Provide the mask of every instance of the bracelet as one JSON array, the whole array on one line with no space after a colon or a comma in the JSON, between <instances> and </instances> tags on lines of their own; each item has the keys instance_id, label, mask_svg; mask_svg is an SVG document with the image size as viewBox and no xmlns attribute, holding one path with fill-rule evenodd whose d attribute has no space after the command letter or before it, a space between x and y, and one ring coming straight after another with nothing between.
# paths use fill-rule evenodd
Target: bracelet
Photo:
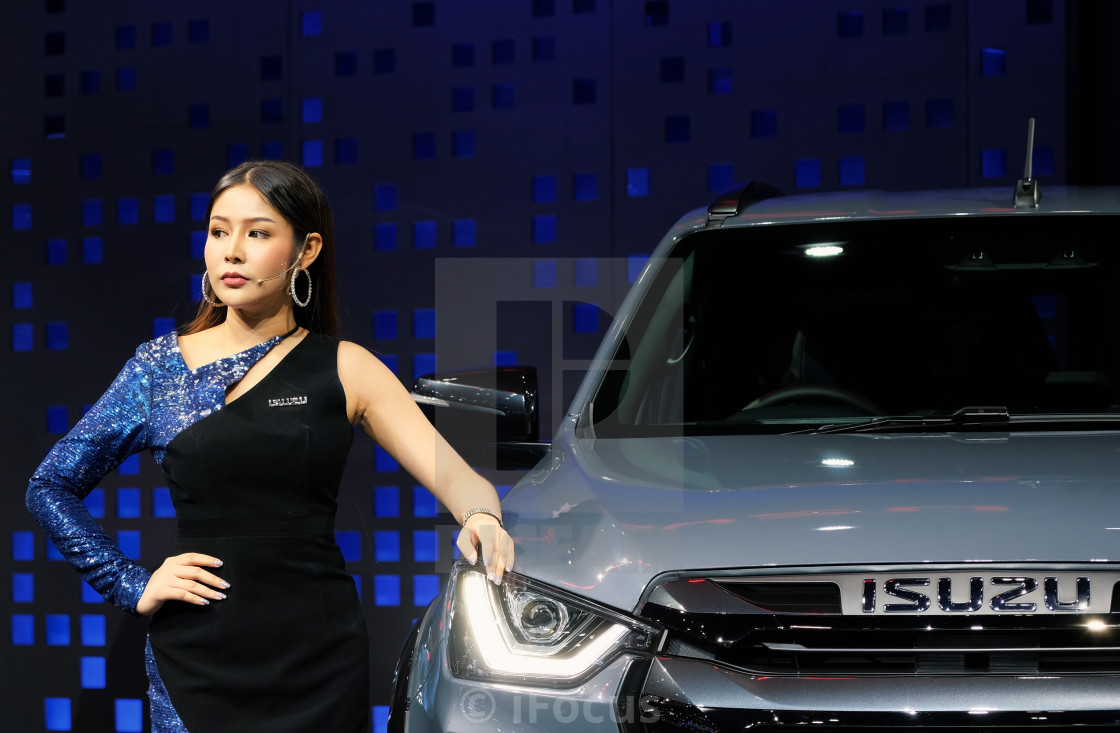
<instances>
[{"instance_id":1,"label":"bracelet","mask_svg":"<svg viewBox=\"0 0 1120 733\"><path fill-rule=\"evenodd\" d=\"M464 527L470 517L476 514L486 514L496 519L500 527L504 529L502 518L493 510L483 507L479 507L468 510L463 516L462 523Z\"/></svg>"}]
</instances>

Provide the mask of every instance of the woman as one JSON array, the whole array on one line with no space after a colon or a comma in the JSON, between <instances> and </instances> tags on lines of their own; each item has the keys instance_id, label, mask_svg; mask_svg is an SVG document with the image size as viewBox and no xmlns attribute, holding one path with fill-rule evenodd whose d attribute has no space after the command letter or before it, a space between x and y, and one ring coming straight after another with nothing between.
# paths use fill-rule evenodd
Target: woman
<instances>
[{"instance_id":1,"label":"woman","mask_svg":"<svg viewBox=\"0 0 1120 733\"><path fill-rule=\"evenodd\" d=\"M147 652L153 731L369 731L368 642L355 588L334 541L333 524L339 483L355 425L375 440L464 523L457 545L472 563L480 552L494 583L513 562L513 543L503 529L495 488L471 470L434 430L392 373L363 347L337 340L331 212L321 189L297 166L279 162L249 161L227 172L213 189L208 209L202 303L197 317L180 332L143 344L102 398L54 448L32 478L26 502L56 546L94 588L127 612L153 616ZM125 457L148 448L165 472L180 523L175 554L152 573L124 556L86 511L82 499Z\"/></svg>"}]
</instances>

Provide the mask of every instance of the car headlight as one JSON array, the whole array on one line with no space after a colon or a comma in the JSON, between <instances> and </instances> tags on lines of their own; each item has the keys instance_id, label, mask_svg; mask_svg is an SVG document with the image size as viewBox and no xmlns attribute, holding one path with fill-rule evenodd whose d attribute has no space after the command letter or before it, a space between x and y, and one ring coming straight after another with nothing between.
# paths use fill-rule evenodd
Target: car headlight
<instances>
[{"instance_id":1,"label":"car headlight","mask_svg":"<svg viewBox=\"0 0 1120 733\"><path fill-rule=\"evenodd\" d=\"M580 683L622 653L648 654L653 651L660 632L654 627L617 612L508 571L501 586L496 586L477 568L460 562L453 570L451 580L452 603L449 641L451 670L457 677L556 686L572 686Z\"/></svg>"}]
</instances>

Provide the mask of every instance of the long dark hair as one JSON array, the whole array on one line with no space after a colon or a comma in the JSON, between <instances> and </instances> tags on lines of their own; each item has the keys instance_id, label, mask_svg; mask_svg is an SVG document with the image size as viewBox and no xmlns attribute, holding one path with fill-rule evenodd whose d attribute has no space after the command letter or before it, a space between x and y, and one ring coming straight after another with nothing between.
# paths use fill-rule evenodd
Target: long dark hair
<instances>
[{"instance_id":1,"label":"long dark hair","mask_svg":"<svg viewBox=\"0 0 1120 733\"><path fill-rule=\"evenodd\" d=\"M208 223L215 200L233 186L248 184L255 188L293 228L293 257L309 233L316 232L322 237L322 248L317 258L308 269L313 283L311 301L306 307L294 307L295 323L313 332L337 337L340 331L335 284L333 220L328 202L320 187L301 167L282 161L261 160L245 162L226 172L212 189L206 213ZM227 309L223 306L214 306L203 300L194 319L181 329L181 335L196 333L224 322ZM301 276L297 281L297 289L305 278Z\"/></svg>"}]
</instances>

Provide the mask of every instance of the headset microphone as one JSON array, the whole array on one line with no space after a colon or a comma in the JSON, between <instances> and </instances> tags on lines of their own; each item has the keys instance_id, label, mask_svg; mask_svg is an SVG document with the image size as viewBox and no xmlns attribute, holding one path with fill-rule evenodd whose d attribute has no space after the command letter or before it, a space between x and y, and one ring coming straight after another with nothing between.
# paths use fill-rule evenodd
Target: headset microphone
<instances>
[{"instance_id":1,"label":"headset microphone","mask_svg":"<svg viewBox=\"0 0 1120 733\"><path fill-rule=\"evenodd\" d=\"M293 263L280 274L267 278L253 280L259 286L268 281L284 277L294 268L299 264L304 248L306 247L308 234L306 236L303 244Z\"/></svg>"}]
</instances>

